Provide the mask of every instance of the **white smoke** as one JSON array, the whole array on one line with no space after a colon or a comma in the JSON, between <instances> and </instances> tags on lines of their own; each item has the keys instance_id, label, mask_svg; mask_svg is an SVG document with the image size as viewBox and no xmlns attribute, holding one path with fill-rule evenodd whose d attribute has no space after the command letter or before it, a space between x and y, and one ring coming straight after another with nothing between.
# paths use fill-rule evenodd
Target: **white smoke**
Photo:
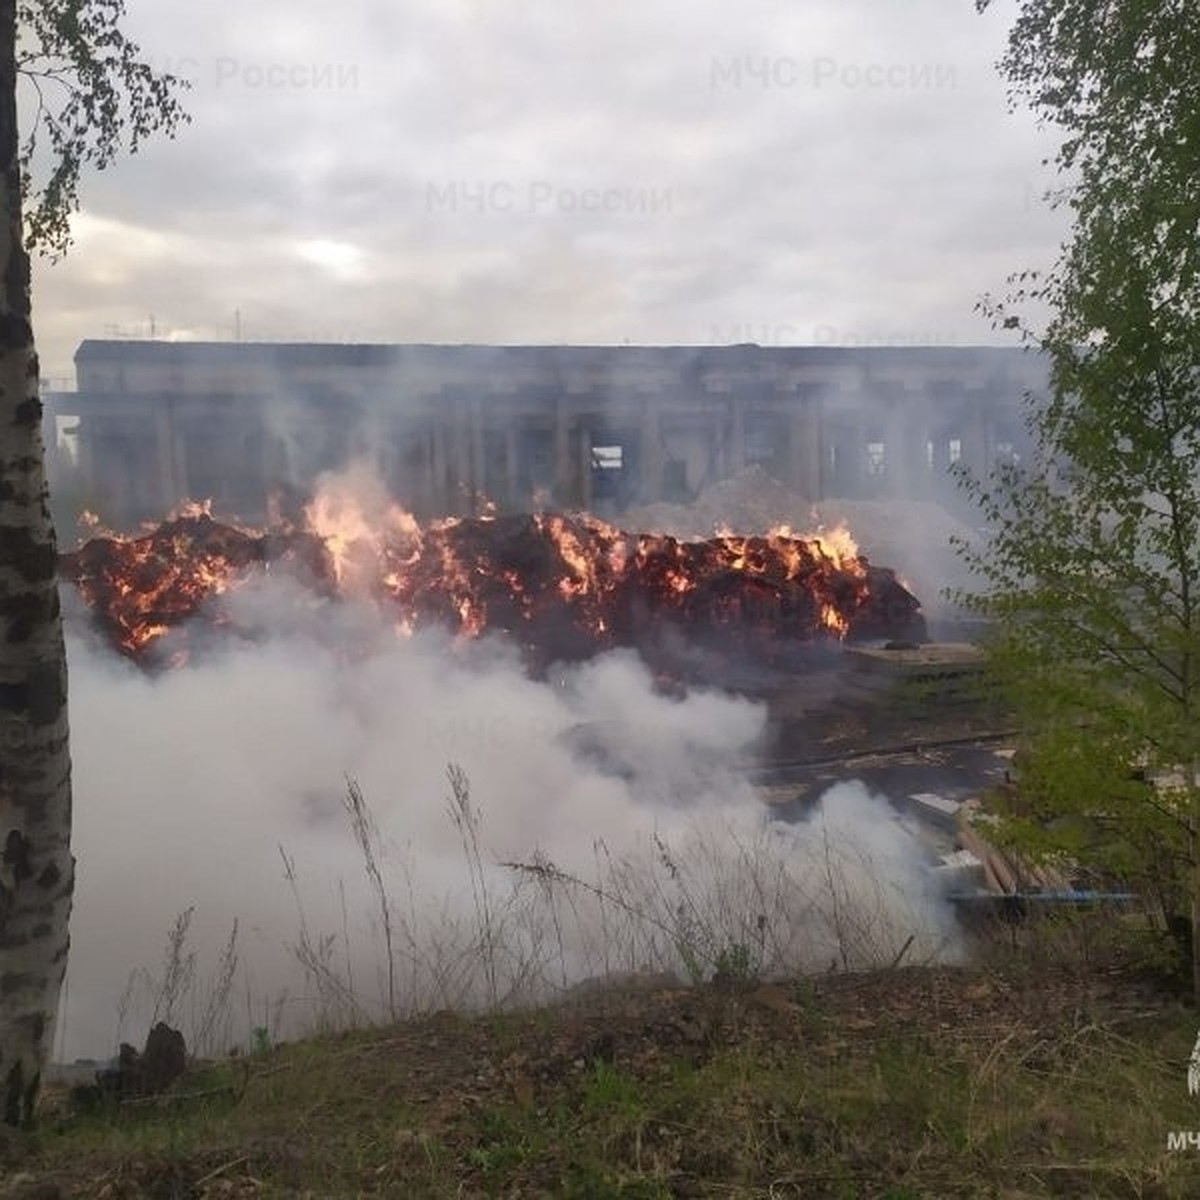
<instances>
[{"instance_id":1,"label":"white smoke","mask_svg":"<svg viewBox=\"0 0 1200 1200\"><path fill-rule=\"evenodd\" d=\"M813 818L796 828L773 822L745 773L765 730L764 706L710 690L664 696L635 654L615 653L532 680L511 648L491 640L463 647L435 635L401 639L352 605L316 605L276 579L239 594L238 620L275 632L198 656L190 666L150 677L73 632L69 641L78 872L69 983L57 1049L65 1057L111 1054L119 1037L140 1042L153 1009L154 984L126 989L136 967L160 979L167 931L178 913L195 906L188 946L197 954L197 992L172 1014L187 1034L213 981L221 944L238 921L241 967L230 1003L231 1038L259 1024L293 1033L321 1018L322 999L290 950L305 928L370 1016L381 1013L384 956L377 911L343 807L348 776L358 781L379 827L381 867L393 905L402 1003L417 1007L534 998L540 989L615 969L713 970L729 956L763 970L860 966L891 959L914 934L910 956L944 954L954 926L946 909L929 897L919 850L886 804L854 785L832 789ZM478 858L448 812L447 763L460 764L470 782ZM491 973L480 968L481 921L489 923ZM294 865L303 918L285 876L280 846ZM511 861L542 864L540 877L499 865ZM566 885L549 865L586 885Z\"/></svg>"}]
</instances>

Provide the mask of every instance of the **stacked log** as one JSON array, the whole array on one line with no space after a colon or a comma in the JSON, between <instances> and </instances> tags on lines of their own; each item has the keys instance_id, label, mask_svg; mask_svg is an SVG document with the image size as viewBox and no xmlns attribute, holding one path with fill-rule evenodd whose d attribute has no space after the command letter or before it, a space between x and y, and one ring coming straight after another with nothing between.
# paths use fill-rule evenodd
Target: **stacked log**
<instances>
[{"instance_id":1,"label":"stacked log","mask_svg":"<svg viewBox=\"0 0 1200 1200\"><path fill-rule=\"evenodd\" d=\"M1052 865L1031 863L1011 851L1004 851L991 844L979 831L977 825L971 822L968 807L961 809L956 839L957 845L975 856L981 864L986 885L994 893L1008 895L1031 892L1065 892L1071 889L1071 883L1064 873Z\"/></svg>"}]
</instances>

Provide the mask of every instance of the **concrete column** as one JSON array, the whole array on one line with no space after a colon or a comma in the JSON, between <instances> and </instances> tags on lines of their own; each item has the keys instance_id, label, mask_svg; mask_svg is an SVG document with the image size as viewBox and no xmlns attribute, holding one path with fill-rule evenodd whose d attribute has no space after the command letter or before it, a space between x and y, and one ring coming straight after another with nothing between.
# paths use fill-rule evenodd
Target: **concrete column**
<instances>
[{"instance_id":1,"label":"concrete column","mask_svg":"<svg viewBox=\"0 0 1200 1200\"><path fill-rule=\"evenodd\" d=\"M261 466L264 496L269 504L272 493L276 491L282 482L290 477L286 457L286 448L282 438L275 434L269 424L263 424L261 431Z\"/></svg>"},{"instance_id":2,"label":"concrete column","mask_svg":"<svg viewBox=\"0 0 1200 1200\"><path fill-rule=\"evenodd\" d=\"M961 403L962 419L962 460L973 474L981 478L986 476L991 467L991 452L987 414L988 393L981 391L969 391L964 393Z\"/></svg>"},{"instance_id":3,"label":"concrete column","mask_svg":"<svg viewBox=\"0 0 1200 1200\"><path fill-rule=\"evenodd\" d=\"M745 401L736 398L731 401L730 432L726 460L726 476L733 476L745 467Z\"/></svg>"},{"instance_id":4,"label":"concrete column","mask_svg":"<svg viewBox=\"0 0 1200 1200\"><path fill-rule=\"evenodd\" d=\"M553 453L554 471L554 498L556 506L565 506L569 504L573 491L568 416L565 399L560 396L555 404Z\"/></svg>"},{"instance_id":5,"label":"concrete column","mask_svg":"<svg viewBox=\"0 0 1200 1200\"><path fill-rule=\"evenodd\" d=\"M377 452L381 461L381 478L389 494L395 498L403 497L406 504L411 504L412 481L407 477L407 463L411 454L411 439L403 431L399 423L394 420L380 420L379 426L381 433Z\"/></svg>"},{"instance_id":6,"label":"concrete column","mask_svg":"<svg viewBox=\"0 0 1200 1200\"><path fill-rule=\"evenodd\" d=\"M915 499L927 499L931 494L933 473L930 465L928 447L932 437L932 420L928 402L925 396L920 394L909 394L907 400L912 416L906 423L910 496Z\"/></svg>"},{"instance_id":7,"label":"concrete column","mask_svg":"<svg viewBox=\"0 0 1200 1200\"><path fill-rule=\"evenodd\" d=\"M434 514L438 516L448 515L452 512L448 486L447 441L445 424L435 416L432 432L432 454L433 480L432 499Z\"/></svg>"},{"instance_id":8,"label":"concrete column","mask_svg":"<svg viewBox=\"0 0 1200 1200\"><path fill-rule=\"evenodd\" d=\"M815 404L805 403L792 412L789 424L789 486L807 499L815 500L821 497L821 475L823 442L819 412Z\"/></svg>"},{"instance_id":9,"label":"concrete column","mask_svg":"<svg viewBox=\"0 0 1200 1200\"><path fill-rule=\"evenodd\" d=\"M77 436L78 470L85 502L91 502L95 492L95 463L92 436L92 427L88 417L82 416L78 419L79 429Z\"/></svg>"},{"instance_id":10,"label":"concrete column","mask_svg":"<svg viewBox=\"0 0 1200 1200\"><path fill-rule=\"evenodd\" d=\"M391 489L394 475L395 453L395 445L389 428L384 420L377 420L372 423L370 434L362 435L364 440L363 453L368 454L373 458L376 475L387 489Z\"/></svg>"},{"instance_id":11,"label":"concrete column","mask_svg":"<svg viewBox=\"0 0 1200 1200\"><path fill-rule=\"evenodd\" d=\"M465 405L457 400L453 408L453 429L451 485L451 512L460 515L470 514L472 508L470 439L467 426L468 418Z\"/></svg>"},{"instance_id":12,"label":"concrete column","mask_svg":"<svg viewBox=\"0 0 1200 1200\"><path fill-rule=\"evenodd\" d=\"M727 440L725 416L723 412L718 411L711 414L708 432L708 456L704 471L703 481L706 485L725 475L727 459Z\"/></svg>"},{"instance_id":13,"label":"concrete column","mask_svg":"<svg viewBox=\"0 0 1200 1200\"><path fill-rule=\"evenodd\" d=\"M494 498L486 495L486 479L484 441L481 410L477 401L471 404L470 413L471 496L473 513L479 513L486 501Z\"/></svg>"},{"instance_id":14,"label":"concrete column","mask_svg":"<svg viewBox=\"0 0 1200 1200\"><path fill-rule=\"evenodd\" d=\"M503 501L504 507L514 509L522 507L527 498L519 495L519 475L518 442L515 413L505 424L505 472L506 494Z\"/></svg>"},{"instance_id":15,"label":"concrete column","mask_svg":"<svg viewBox=\"0 0 1200 1200\"><path fill-rule=\"evenodd\" d=\"M172 465L178 494L181 499L204 499L201 497L191 497L186 439L184 429L175 429L172 438ZM264 511L266 490L264 465L259 463L259 491L264 497ZM262 443L265 445L265 436Z\"/></svg>"},{"instance_id":16,"label":"concrete column","mask_svg":"<svg viewBox=\"0 0 1200 1200\"><path fill-rule=\"evenodd\" d=\"M163 515L183 499L179 491L175 468L173 406L169 400L163 399L155 406L156 462L159 506Z\"/></svg>"},{"instance_id":17,"label":"concrete column","mask_svg":"<svg viewBox=\"0 0 1200 1200\"><path fill-rule=\"evenodd\" d=\"M911 432L908 422L909 415L905 410L905 399L894 395L888 402L884 434L885 452L885 491L888 496L898 498L912 496L911 447Z\"/></svg>"},{"instance_id":18,"label":"concrete column","mask_svg":"<svg viewBox=\"0 0 1200 1200\"><path fill-rule=\"evenodd\" d=\"M848 497L862 497L870 491L867 451L868 423L867 413L861 409L857 409L848 414L845 443L846 451L843 494Z\"/></svg>"},{"instance_id":19,"label":"concrete column","mask_svg":"<svg viewBox=\"0 0 1200 1200\"><path fill-rule=\"evenodd\" d=\"M421 467L422 481L421 508L428 513L437 511L437 476L435 462L436 457L434 432L432 427L426 427L421 434L422 460Z\"/></svg>"},{"instance_id":20,"label":"concrete column","mask_svg":"<svg viewBox=\"0 0 1200 1200\"><path fill-rule=\"evenodd\" d=\"M579 433L578 459L581 473L580 484L580 506L586 511L590 511L592 503L591 437L590 430L585 426L580 428Z\"/></svg>"},{"instance_id":21,"label":"concrete column","mask_svg":"<svg viewBox=\"0 0 1200 1200\"><path fill-rule=\"evenodd\" d=\"M658 403L654 397L648 397L644 403L641 428L641 498L643 503L655 502L662 498L663 484L663 461L660 417Z\"/></svg>"}]
</instances>

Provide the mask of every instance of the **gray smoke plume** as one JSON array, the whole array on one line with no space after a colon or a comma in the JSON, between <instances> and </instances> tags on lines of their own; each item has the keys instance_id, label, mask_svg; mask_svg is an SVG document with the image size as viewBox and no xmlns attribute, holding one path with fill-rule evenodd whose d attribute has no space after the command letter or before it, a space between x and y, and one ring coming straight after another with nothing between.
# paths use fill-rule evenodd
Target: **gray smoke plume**
<instances>
[{"instance_id":1,"label":"gray smoke plume","mask_svg":"<svg viewBox=\"0 0 1200 1200\"><path fill-rule=\"evenodd\" d=\"M157 1003L162 1015L165 938L177 914L195 908L186 948L195 953L193 986L172 1012L187 1033L204 1023L205 998L218 983L220 947L238 922L240 960L220 1035L243 1044L256 1025L285 1036L333 1019L375 1019L389 1009L381 913L344 807L348 778L357 781L378 835L370 842L392 906L393 996L398 1010L533 1001L589 976L616 970L655 970L703 979L730 962L763 974L889 961L912 934L922 956L951 953L953 920L927 888L920 850L885 803L854 787L835 787L809 822L792 828L773 821L745 772L765 731L765 706L711 689L664 695L636 655L615 652L534 680L499 639L460 645L436 634L404 638L354 603L316 605L284 580L271 579L237 594L238 618L262 637L197 654L191 665L151 677L94 645L73 619L70 640L78 877L69 986L58 1042L60 1056L108 1055L120 1037L139 1042ZM453 762L469 781L469 804L457 805L446 771ZM324 975L296 955L304 940L324 958Z\"/></svg>"}]
</instances>

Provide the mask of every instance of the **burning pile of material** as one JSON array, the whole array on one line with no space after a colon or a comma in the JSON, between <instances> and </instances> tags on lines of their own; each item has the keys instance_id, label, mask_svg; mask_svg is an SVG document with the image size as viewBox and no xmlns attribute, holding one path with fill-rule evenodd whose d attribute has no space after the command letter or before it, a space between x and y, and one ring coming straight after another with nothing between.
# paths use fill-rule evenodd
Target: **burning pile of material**
<instances>
[{"instance_id":1,"label":"burning pile of material","mask_svg":"<svg viewBox=\"0 0 1200 1200\"><path fill-rule=\"evenodd\" d=\"M99 537L62 559L62 570L92 610L96 624L121 653L147 661L162 635L193 618L212 626L231 625L221 598L257 574L287 570L321 596L368 599L405 634L434 624L466 638L499 631L514 637L535 664L586 658L606 648L634 646L653 657L656 649L684 644L710 647L733 659L765 666L794 666L802 654L845 638L923 638L919 603L887 569L870 566L845 533L802 539L784 528L762 537L719 536L700 541L627 533L587 515L535 514L435 521L422 528L412 516L392 506L373 518L348 494L325 489L306 510L303 521L258 533L219 523L195 507L139 538Z\"/></svg>"},{"instance_id":2,"label":"burning pile of material","mask_svg":"<svg viewBox=\"0 0 1200 1200\"><path fill-rule=\"evenodd\" d=\"M979 541L978 531L960 521L937 502L892 496L877 498L827 498L815 502L791 490L758 466L748 467L734 476L707 485L688 504L657 502L630 510L624 519L635 529L689 539L709 537L719 529L743 535L761 534L784 523L798 529L848 527L867 558L893 564L902 571L906 584L923 597L926 615L947 608L942 589L972 588L977 584L953 544L956 539L971 544Z\"/></svg>"}]
</instances>

